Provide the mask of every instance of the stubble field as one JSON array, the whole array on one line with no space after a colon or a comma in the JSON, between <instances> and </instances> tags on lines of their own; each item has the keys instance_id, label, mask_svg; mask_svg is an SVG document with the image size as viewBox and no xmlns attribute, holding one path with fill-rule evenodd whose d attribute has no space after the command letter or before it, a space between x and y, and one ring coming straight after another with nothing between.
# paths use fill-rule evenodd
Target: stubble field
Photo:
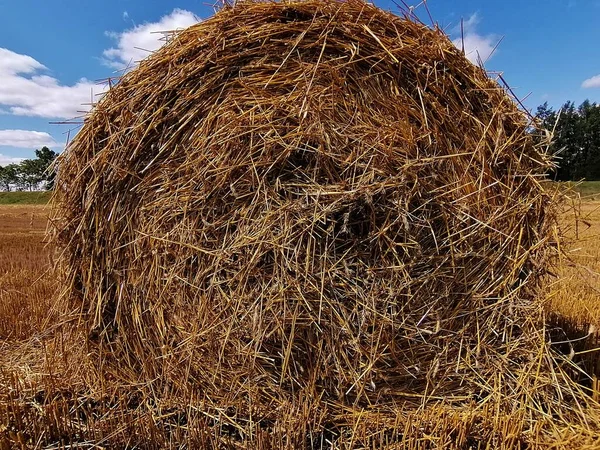
<instances>
[{"instance_id":1,"label":"stubble field","mask_svg":"<svg viewBox=\"0 0 600 450\"><path fill-rule=\"evenodd\" d=\"M48 215L46 206L28 205L0 205L0 338L3 346L10 342L26 339L42 331L48 319L55 286L50 272L50 252L45 241L45 233Z\"/></svg>"},{"instance_id":2,"label":"stubble field","mask_svg":"<svg viewBox=\"0 0 600 450\"><path fill-rule=\"evenodd\" d=\"M558 269L557 278L549 287L546 308L549 313L555 313L581 327L587 327L600 328L600 201L593 199L596 195L584 198L576 207L563 213L563 225L566 230L567 240L566 256L561 261Z\"/></svg>"}]
</instances>

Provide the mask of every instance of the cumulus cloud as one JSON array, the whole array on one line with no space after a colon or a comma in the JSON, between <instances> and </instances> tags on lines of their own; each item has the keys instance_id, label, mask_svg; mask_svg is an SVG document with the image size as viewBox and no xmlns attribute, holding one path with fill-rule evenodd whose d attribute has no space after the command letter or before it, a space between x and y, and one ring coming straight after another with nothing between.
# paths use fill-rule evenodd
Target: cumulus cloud
<instances>
[{"instance_id":1,"label":"cumulus cloud","mask_svg":"<svg viewBox=\"0 0 600 450\"><path fill-rule=\"evenodd\" d=\"M46 74L47 68L42 64L30 56L16 53L5 48L0 48L0 110L7 114L48 118L67 119L81 115L80 111L90 109L83 103L90 103L92 96L92 92L101 92L103 88L83 78L73 85L63 85L56 79Z\"/></svg>"},{"instance_id":2,"label":"cumulus cloud","mask_svg":"<svg viewBox=\"0 0 600 450\"><path fill-rule=\"evenodd\" d=\"M146 23L139 25L120 33L112 32L106 34L116 42L115 46L104 51L103 58L104 63L110 67L121 70L134 65L162 46L164 41L160 32L184 29L198 22L198 18L192 13L186 10L176 9L169 14L161 18L158 22Z\"/></svg>"},{"instance_id":3,"label":"cumulus cloud","mask_svg":"<svg viewBox=\"0 0 600 450\"><path fill-rule=\"evenodd\" d=\"M7 156L2 154L0 154L0 167L2 167L6 166L10 164L17 164L21 162L24 158L20 158Z\"/></svg>"},{"instance_id":4,"label":"cumulus cloud","mask_svg":"<svg viewBox=\"0 0 600 450\"><path fill-rule=\"evenodd\" d=\"M600 74L585 80L582 84L583 89L584 88L600 88Z\"/></svg>"},{"instance_id":5,"label":"cumulus cloud","mask_svg":"<svg viewBox=\"0 0 600 450\"><path fill-rule=\"evenodd\" d=\"M50 134L43 132L27 130L16 130L6 129L4 130L0 130L0 146L5 146L21 148L30 148L28 149L38 148L44 146L56 146L57 144Z\"/></svg>"},{"instance_id":6,"label":"cumulus cloud","mask_svg":"<svg viewBox=\"0 0 600 450\"><path fill-rule=\"evenodd\" d=\"M479 14L475 13L470 16L468 20L464 21L462 29L463 35L460 36L453 40L454 45L461 50L464 47L466 57L472 62L476 64L480 61L485 62L490 59L499 40L497 36L492 34L484 35L477 32L477 26L480 22ZM461 32L460 25L454 29L454 35Z\"/></svg>"},{"instance_id":7,"label":"cumulus cloud","mask_svg":"<svg viewBox=\"0 0 600 450\"><path fill-rule=\"evenodd\" d=\"M30 56L17 53L5 48L0 48L0 114L7 114L55 119L69 119L80 116L89 110L92 103L98 100L98 95L104 92L106 87L83 78L71 85L65 85L51 75L45 65ZM158 22L148 23L136 26L121 33L108 33L116 42L116 46L103 51L103 61L112 68L124 69L147 56L149 51L154 51L165 43L157 32L183 29L199 21L190 11L175 9L169 14L161 18ZM130 16L125 12L122 17L126 19Z\"/></svg>"}]
</instances>

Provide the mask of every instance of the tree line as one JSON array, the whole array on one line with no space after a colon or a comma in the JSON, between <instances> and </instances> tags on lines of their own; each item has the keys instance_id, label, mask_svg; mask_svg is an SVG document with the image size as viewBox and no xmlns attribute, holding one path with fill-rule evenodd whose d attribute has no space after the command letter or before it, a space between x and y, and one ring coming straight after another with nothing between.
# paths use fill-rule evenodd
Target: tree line
<instances>
[{"instance_id":1,"label":"tree line","mask_svg":"<svg viewBox=\"0 0 600 450\"><path fill-rule=\"evenodd\" d=\"M36 159L26 159L17 164L10 164L0 168L0 190L4 191L19 190L34 190L43 189L50 190L53 188L55 172L49 169L51 165L57 157L57 153L44 146L43 148L35 151Z\"/></svg>"},{"instance_id":2,"label":"tree line","mask_svg":"<svg viewBox=\"0 0 600 450\"><path fill-rule=\"evenodd\" d=\"M600 180L600 105L587 100L577 107L573 102L566 102L557 112L546 103L538 107L536 116L540 121L543 128L554 132L554 137L549 149L551 153L556 155L558 167L550 176L557 181Z\"/></svg>"}]
</instances>

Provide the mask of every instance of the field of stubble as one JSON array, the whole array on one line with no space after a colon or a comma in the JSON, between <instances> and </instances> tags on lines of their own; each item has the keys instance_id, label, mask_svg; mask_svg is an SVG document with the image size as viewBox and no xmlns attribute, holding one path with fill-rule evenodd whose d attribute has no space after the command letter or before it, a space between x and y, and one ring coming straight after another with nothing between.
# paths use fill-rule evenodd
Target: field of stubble
<instances>
[{"instance_id":1,"label":"field of stubble","mask_svg":"<svg viewBox=\"0 0 600 450\"><path fill-rule=\"evenodd\" d=\"M0 346L6 346L8 342L13 342L28 338L44 330L44 326L50 319L51 304L55 286L50 270L50 253L45 241L45 233L48 215L46 207L34 205L0 205Z\"/></svg>"},{"instance_id":2,"label":"field of stubble","mask_svg":"<svg viewBox=\"0 0 600 450\"><path fill-rule=\"evenodd\" d=\"M578 325L600 329L600 201L596 200L600 196L596 195L582 199L577 215L571 210L564 213L562 220L567 233L568 239L566 251L567 257L563 258L558 269L558 278L549 288L550 292L547 299L547 308L548 312L554 312Z\"/></svg>"}]
</instances>

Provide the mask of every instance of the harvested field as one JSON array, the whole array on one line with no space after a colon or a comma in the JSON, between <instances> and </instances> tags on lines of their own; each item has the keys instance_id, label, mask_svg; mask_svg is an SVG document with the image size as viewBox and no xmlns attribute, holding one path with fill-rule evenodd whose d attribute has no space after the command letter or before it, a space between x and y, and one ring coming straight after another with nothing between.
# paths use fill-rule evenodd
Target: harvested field
<instances>
[{"instance_id":1,"label":"harvested field","mask_svg":"<svg viewBox=\"0 0 600 450\"><path fill-rule=\"evenodd\" d=\"M44 207L14 205L16 206L1 206L0 215L0 340L17 340L28 337L43 328L44 321L49 318L55 286L53 277L48 274L50 255L45 242L45 233L47 224L48 208Z\"/></svg>"},{"instance_id":2,"label":"harvested field","mask_svg":"<svg viewBox=\"0 0 600 450\"><path fill-rule=\"evenodd\" d=\"M553 295L549 296L549 302L548 309L577 322L581 326L593 325L600 330L600 310L599 306L600 290L600 202L583 199L579 214L579 223L577 227L572 229L572 235L576 240L571 247L568 254L572 261L565 260L559 272L560 278ZM564 222L573 224L574 216L572 211L564 216Z\"/></svg>"}]
</instances>

